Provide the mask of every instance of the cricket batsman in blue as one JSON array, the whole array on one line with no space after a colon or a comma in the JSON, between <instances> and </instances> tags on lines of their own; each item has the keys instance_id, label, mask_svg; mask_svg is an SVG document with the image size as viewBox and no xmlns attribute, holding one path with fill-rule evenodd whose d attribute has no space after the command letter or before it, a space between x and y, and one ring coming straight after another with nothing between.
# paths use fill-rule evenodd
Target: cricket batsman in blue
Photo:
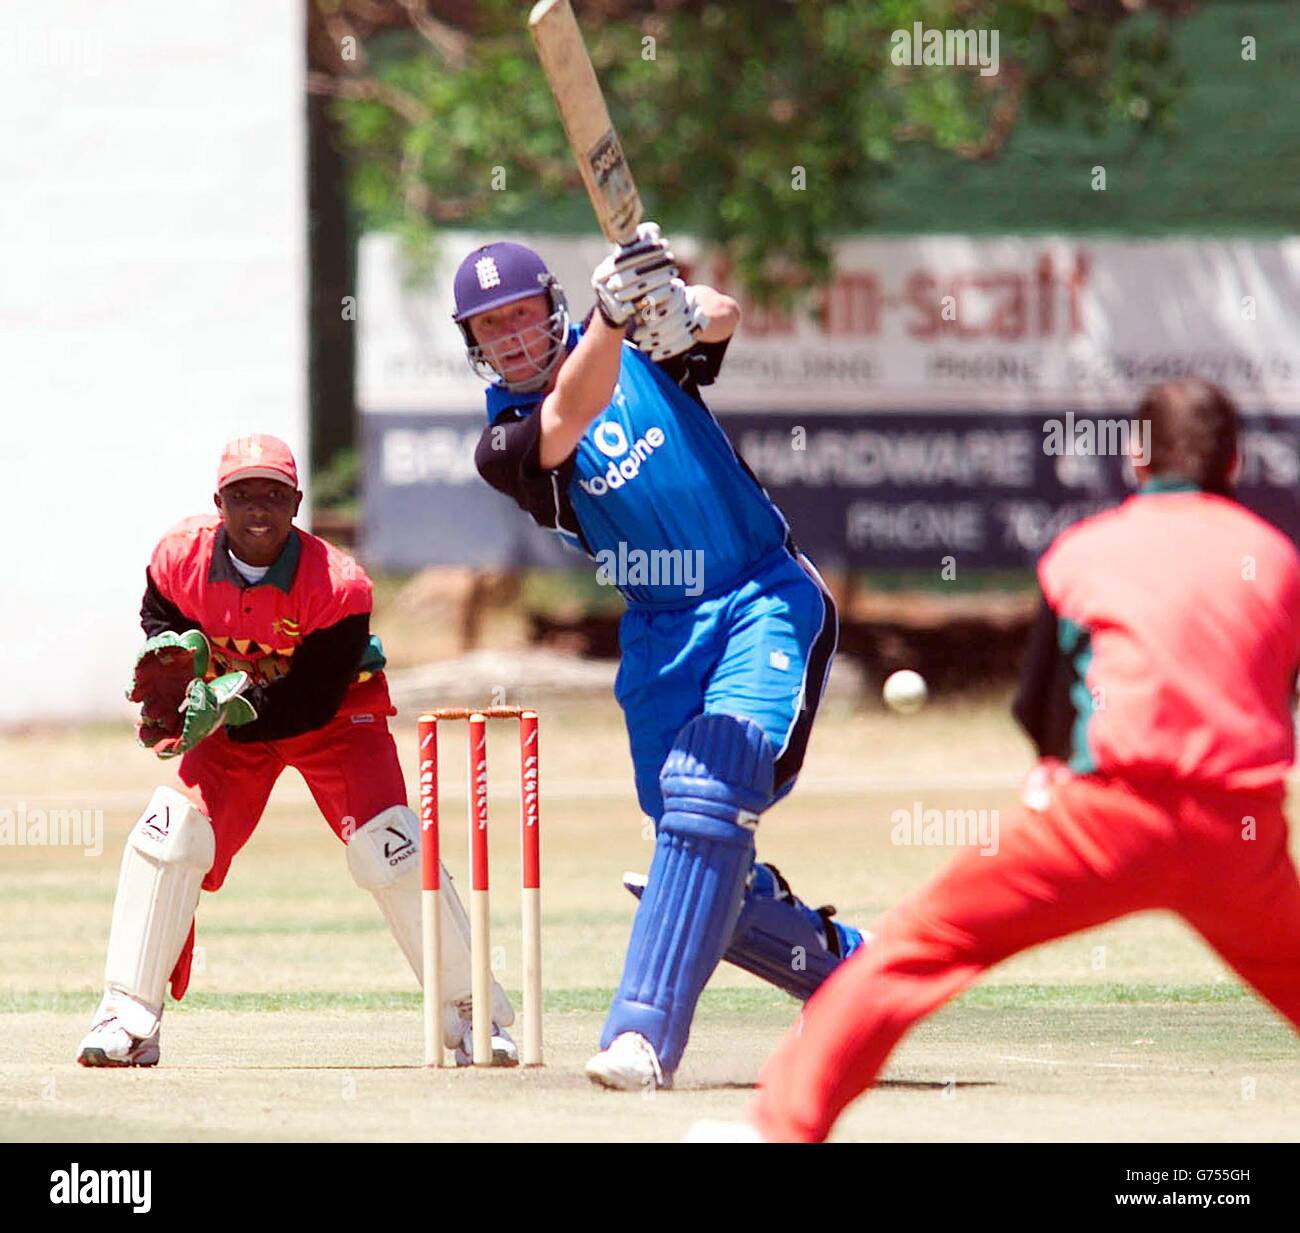
<instances>
[{"instance_id":1,"label":"cricket batsman in blue","mask_svg":"<svg viewBox=\"0 0 1300 1233\"><path fill-rule=\"evenodd\" d=\"M587 1074L596 1083L623 1091L672 1087L700 993L723 957L803 1001L863 942L863 933L831 919L835 909L806 907L773 866L755 862L755 833L762 814L790 791L801 765L837 643L837 613L812 563L796 549L784 517L734 450L699 392L714 380L740 315L736 301L705 285L686 286L657 224L643 223L632 244L614 249L594 270L595 306L581 326L571 324L563 291L537 252L503 241L476 249L463 260L454 279L455 313L473 369L487 381L487 426L475 451L483 479L596 562L601 580L617 586L628 604L620 626L621 663L614 691L626 718L640 806L656 825L656 847L647 877L626 880L640 898L619 986Z\"/></svg>"}]
</instances>

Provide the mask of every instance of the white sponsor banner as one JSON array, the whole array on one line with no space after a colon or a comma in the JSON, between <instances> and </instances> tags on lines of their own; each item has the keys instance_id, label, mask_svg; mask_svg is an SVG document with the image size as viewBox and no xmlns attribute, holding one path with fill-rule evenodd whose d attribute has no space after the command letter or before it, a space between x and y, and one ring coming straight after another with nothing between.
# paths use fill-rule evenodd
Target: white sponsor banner
<instances>
[{"instance_id":1,"label":"white sponsor banner","mask_svg":"<svg viewBox=\"0 0 1300 1233\"><path fill-rule=\"evenodd\" d=\"M1300 240L1123 240L1047 237L983 238L931 237L845 240L836 247L833 281L790 315L742 302L743 320L708 402L717 410L791 411L1131 409L1141 387L1178 375L1199 375L1223 384L1246 410L1300 413ZM394 239L376 234L363 239L360 257L358 393L362 411L459 410L482 414L482 385L465 363L463 337L450 319L452 272L465 253L488 239L511 238L538 248L566 289L576 318L591 306L590 271L607 250L600 239L446 234L433 278L412 287ZM673 241L689 277L736 295L737 287L719 261L684 237Z\"/></svg>"}]
</instances>

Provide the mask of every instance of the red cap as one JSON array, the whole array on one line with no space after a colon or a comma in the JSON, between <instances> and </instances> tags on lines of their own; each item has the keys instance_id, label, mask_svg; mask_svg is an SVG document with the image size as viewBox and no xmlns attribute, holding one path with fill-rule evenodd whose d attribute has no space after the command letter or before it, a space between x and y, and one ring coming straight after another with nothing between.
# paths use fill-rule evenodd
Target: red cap
<instances>
[{"instance_id":1,"label":"red cap","mask_svg":"<svg viewBox=\"0 0 1300 1233\"><path fill-rule=\"evenodd\" d=\"M217 478L217 491L232 483L242 479L265 478L287 483L296 490L298 486L296 464L290 448L283 441L269 435L255 434L234 439L224 447Z\"/></svg>"}]
</instances>

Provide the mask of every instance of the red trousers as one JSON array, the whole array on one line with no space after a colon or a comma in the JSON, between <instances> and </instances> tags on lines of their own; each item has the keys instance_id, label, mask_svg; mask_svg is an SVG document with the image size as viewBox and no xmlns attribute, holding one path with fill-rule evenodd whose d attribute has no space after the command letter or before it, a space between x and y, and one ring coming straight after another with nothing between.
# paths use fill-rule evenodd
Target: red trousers
<instances>
[{"instance_id":1,"label":"red trousers","mask_svg":"<svg viewBox=\"0 0 1300 1233\"><path fill-rule=\"evenodd\" d=\"M215 861L202 881L203 890L215 891L223 884L232 860L254 832L276 781L287 766L300 772L327 823L345 844L354 831L385 809L407 803L405 784L394 740L382 713L342 714L320 728L296 737L265 743L237 743L221 730L184 755L178 768L182 791L210 818L215 836ZM171 977L172 996L181 999L188 985L195 931L193 926Z\"/></svg>"},{"instance_id":2,"label":"red trousers","mask_svg":"<svg viewBox=\"0 0 1300 1233\"><path fill-rule=\"evenodd\" d=\"M996 856L967 848L943 873L881 918L876 939L852 957L819 989L763 1069L751 1117L765 1137L786 1141L822 1141L846 1106L873 1083L896 1043L916 1023L969 986L993 965L1027 948L1143 910L1166 909L1181 915L1242 977L1300 1030L1300 880L1289 857L1282 793L1227 792L1179 786L1142 787L1084 776L1061 782L1044 814L1019 809L1003 822Z\"/></svg>"}]
</instances>

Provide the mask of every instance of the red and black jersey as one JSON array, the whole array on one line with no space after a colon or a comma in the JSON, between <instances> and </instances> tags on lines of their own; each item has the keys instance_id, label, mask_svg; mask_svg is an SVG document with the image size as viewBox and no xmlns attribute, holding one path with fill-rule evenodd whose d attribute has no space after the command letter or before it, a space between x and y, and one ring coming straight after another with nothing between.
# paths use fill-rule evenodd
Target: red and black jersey
<instances>
[{"instance_id":1,"label":"red and black jersey","mask_svg":"<svg viewBox=\"0 0 1300 1233\"><path fill-rule=\"evenodd\" d=\"M244 742L283 739L317 729L336 716L354 713L394 714L382 672L384 661L377 639L371 638L372 583L354 558L313 535L294 528L283 551L260 581L249 584L232 565L221 518L211 515L188 518L169 531L157 545L148 569L141 619L146 635L197 628L207 636L212 648L211 677L239 669L248 673L253 683L246 695L259 714L256 721L227 731L231 739Z\"/></svg>"},{"instance_id":2,"label":"red and black jersey","mask_svg":"<svg viewBox=\"0 0 1300 1233\"><path fill-rule=\"evenodd\" d=\"M1190 485L1155 479L1117 508L1080 522L1060 535L1039 561L1038 574L1044 602L1029 642L1014 712L1043 755L1067 758L1075 772L1185 780L1244 790L1280 784L1294 759L1295 738L1292 710L1300 662L1300 554L1282 533L1231 499L1202 492Z\"/></svg>"}]
</instances>

